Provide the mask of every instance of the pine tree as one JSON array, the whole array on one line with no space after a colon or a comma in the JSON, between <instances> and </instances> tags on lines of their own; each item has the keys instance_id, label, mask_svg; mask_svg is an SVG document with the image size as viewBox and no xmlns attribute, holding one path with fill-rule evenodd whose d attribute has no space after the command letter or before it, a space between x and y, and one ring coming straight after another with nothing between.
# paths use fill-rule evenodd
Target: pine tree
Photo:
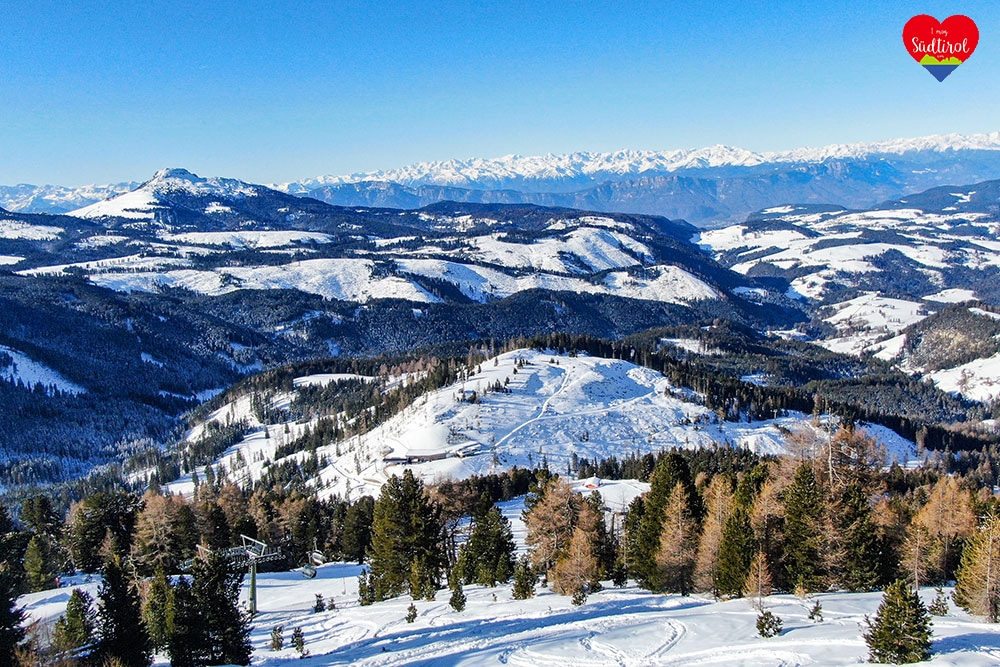
<instances>
[{"instance_id":1,"label":"pine tree","mask_svg":"<svg viewBox=\"0 0 1000 667\"><path fill-rule=\"evenodd\" d=\"M362 570L358 579L358 586L359 606L368 606L372 604L376 601L374 591L370 583L369 575L367 570Z\"/></svg>"},{"instance_id":2,"label":"pine tree","mask_svg":"<svg viewBox=\"0 0 1000 667\"><path fill-rule=\"evenodd\" d=\"M322 594L320 593L315 593L315 599L313 607L313 612L317 613L325 611L327 608L326 603Z\"/></svg>"},{"instance_id":3,"label":"pine tree","mask_svg":"<svg viewBox=\"0 0 1000 667\"><path fill-rule=\"evenodd\" d=\"M26 632L22 625L25 619L25 611L17 605L17 599L21 592L21 569L18 562L20 557L14 534L14 526L5 507L0 504L0 664L15 664L15 652L19 644L24 640Z\"/></svg>"},{"instance_id":4,"label":"pine tree","mask_svg":"<svg viewBox=\"0 0 1000 667\"><path fill-rule=\"evenodd\" d=\"M418 613L417 609L413 603L411 602L407 609L407 613L405 619L407 623L412 623L416 620Z\"/></svg>"},{"instance_id":5,"label":"pine tree","mask_svg":"<svg viewBox=\"0 0 1000 667\"><path fill-rule=\"evenodd\" d=\"M374 592L374 599L381 600L400 595L408 591L414 564L425 570L427 586L436 590L445 556L442 537L443 525L438 507L429 499L421 482L407 468L402 478L393 475L382 488L381 494L374 506L370 560L369 584ZM426 596L427 591L409 591L415 597Z\"/></svg>"},{"instance_id":6,"label":"pine tree","mask_svg":"<svg viewBox=\"0 0 1000 667\"><path fill-rule=\"evenodd\" d=\"M362 563L371 542L371 528L373 519L374 499L369 496L364 496L349 506L346 512L341 539L341 548L344 559Z\"/></svg>"},{"instance_id":7,"label":"pine tree","mask_svg":"<svg viewBox=\"0 0 1000 667\"><path fill-rule=\"evenodd\" d=\"M530 561L527 556L522 556L515 565L513 579L513 589L512 594L514 599L519 600L529 599L533 597L538 580L538 576L533 569Z\"/></svg>"},{"instance_id":8,"label":"pine tree","mask_svg":"<svg viewBox=\"0 0 1000 667\"><path fill-rule=\"evenodd\" d=\"M56 574L51 560L50 549L45 539L36 534L29 539L24 558L24 568L26 572L30 591L35 592L53 588Z\"/></svg>"},{"instance_id":9,"label":"pine tree","mask_svg":"<svg viewBox=\"0 0 1000 667\"><path fill-rule=\"evenodd\" d=\"M785 561L786 579L804 587L807 592L823 589L826 574L823 559L823 496L811 466L808 462L803 462L797 469L792 482L784 492L785 516Z\"/></svg>"},{"instance_id":10,"label":"pine tree","mask_svg":"<svg viewBox=\"0 0 1000 667\"><path fill-rule=\"evenodd\" d=\"M142 609L142 616L151 640L154 650L159 650L167 647L170 637L173 632L174 615L173 590L162 567L159 567L149 583Z\"/></svg>"},{"instance_id":11,"label":"pine tree","mask_svg":"<svg viewBox=\"0 0 1000 667\"><path fill-rule=\"evenodd\" d=\"M103 581L98 594L100 605L98 613L98 637L95 649L95 655L99 661L118 660L125 667L144 667L152 662L152 646L149 635L142 621L140 596L136 587L125 575L120 557L113 552L106 556L102 573Z\"/></svg>"},{"instance_id":12,"label":"pine tree","mask_svg":"<svg viewBox=\"0 0 1000 667\"><path fill-rule=\"evenodd\" d=\"M53 642L56 649L61 653L67 653L88 645L91 641L97 624L97 614L93 607L93 598L87 593L81 589L74 589L67 604L66 613L58 618L53 629Z\"/></svg>"},{"instance_id":13,"label":"pine tree","mask_svg":"<svg viewBox=\"0 0 1000 667\"><path fill-rule=\"evenodd\" d=\"M656 555L656 562L659 570L658 578L662 591L686 595L692 590L697 534L696 523L691 515L686 492L682 483L678 483L670 495L663 511L663 519L660 537L660 547Z\"/></svg>"},{"instance_id":14,"label":"pine tree","mask_svg":"<svg viewBox=\"0 0 1000 667\"><path fill-rule=\"evenodd\" d=\"M700 500L692 480L689 467L685 458L676 452L670 452L659 461L650 478L650 491L645 495L642 514L638 521L630 544L629 557L629 567L642 587L655 591L663 590L663 583L656 556L660 548L665 508L676 486L681 484L688 513L697 524L702 516Z\"/></svg>"},{"instance_id":15,"label":"pine tree","mask_svg":"<svg viewBox=\"0 0 1000 667\"><path fill-rule=\"evenodd\" d=\"M871 519L872 511L860 485L856 483L849 483L842 493L835 514L835 519L843 552L840 570L840 580L843 587L851 591L870 591L875 589L878 583L881 546L877 533Z\"/></svg>"},{"instance_id":16,"label":"pine tree","mask_svg":"<svg viewBox=\"0 0 1000 667\"><path fill-rule=\"evenodd\" d=\"M291 639L292 641L292 645L299 654L301 658L307 657L309 653L305 648L305 637L302 628L297 626L293 631Z\"/></svg>"},{"instance_id":17,"label":"pine tree","mask_svg":"<svg viewBox=\"0 0 1000 667\"><path fill-rule=\"evenodd\" d=\"M757 546L754 533L747 510L738 505L730 515L725 526L720 547L715 583L715 588L721 596L742 596L750 571L752 562L757 552Z\"/></svg>"},{"instance_id":18,"label":"pine tree","mask_svg":"<svg viewBox=\"0 0 1000 667\"><path fill-rule=\"evenodd\" d=\"M449 600L449 605L457 612L461 612L465 609L467 600L462 588L462 580L454 569L449 577L449 582L451 593Z\"/></svg>"},{"instance_id":19,"label":"pine tree","mask_svg":"<svg viewBox=\"0 0 1000 667\"><path fill-rule=\"evenodd\" d=\"M966 541L957 575L957 580L954 596L955 602L969 613L985 617L989 623L996 623L1000 618L1000 515L990 514L984 520L979 530Z\"/></svg>"},{"instance_id":20,"label":"pine tree","mask_svg":"<svg viewBox=\"0 0 1000 667\"><path fill-rule=\"evenodd\" d=\"M756 622L758 633L761 637L768 638L776 636L781 632L783 625L782 619L769 610L762 609L759 613Z\"/></svg>"},{"instance_id":21,"label":"pine tree","mask_svg":"<svg viewBox=\"0 0 1000 667\"><path fill-rule=\"evenodd\" d=\"M495 505L474 518L470 537L460 548L458 561L465 583L474 583L491 587L508 581L513 574L515 545L509 522Z\"/></svg>"},{"instance_id":22,"label":"pine tree","mask_svg":"<svg viewBox=\"0 0 1000 667\"><path fill-rule=\"evenodd\" d=\"M230 664L245 665L249 664L252 648L249 637L251 628L249 615L241 610L238 604L239 592L243 574L234 570L223 556L214 551L206 557L197 559L192 567L193 582L192 592L200 620L199 626L204 639L201 643L206 664Z\"/></svg>"},{"instance_id":23,"label":"pine tree","mask_svg":"<svg viewBox=\"0 0 1000 667\"><path fill-rule=\"evenodd\" d=\"M181 577L173 588L173 627L167 643L167 652L170 657L172 667L192 667L203 664L205 652L205 637L201 627L200 612L190 583L186 577Z\"/></svg>"},{"instance_id":24,"label":"pine tree","mask_svg":"<svg viewBox=\"0 0 1000 667\"><path fill-rule=\"evenodd\" d=\"M915 591L911 589L905 580L898 580L887 588L874 619L865 619L868 630L863 636L869 648L869 660L878 663L891 663L900 664L924 661L930 657L931 639L931 622L930 615Z\"/></svg>"}]
</instances>

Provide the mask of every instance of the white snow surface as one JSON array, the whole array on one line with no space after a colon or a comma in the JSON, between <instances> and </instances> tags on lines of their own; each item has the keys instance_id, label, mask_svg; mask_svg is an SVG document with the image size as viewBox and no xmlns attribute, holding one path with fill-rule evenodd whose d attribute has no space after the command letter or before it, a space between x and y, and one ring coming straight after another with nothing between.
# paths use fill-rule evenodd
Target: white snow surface
<instances>
[{"instance_id":1,"label":"white snow surface","mask_svg":"<svg viewBox=\"0 0 1000 667\"><path fill-rule=\"evenodd\" d=\"M21 351L5 346L0 346L0 353L4 353L13 358L13 364L8 366L0 366L0 379L12 382L22 381L27 387L33 387L39 383L46 387L53 386L63 392L75 395L85 393L86 389L68 380L55 370L39 362L35 361Z\"/></svg>"},{"instance_id":2,"label":"white snow surface","mask_svg":"<svg viewBox=\"0 0 1000 667\"><path fill-rule=\"evenodd\" d=\"M7 266L16 264L23 261L23 257L4 255L0 255L0 266Z\"/></svg>"},{"instance_id":3,"label":"white snow surface","mask_svg":"<svg viewBox=\"0 0 1000 667\"><path fill-rule=\"evenodd\" d=\"M57 239L63 232L61 228L53 226L31 224L15 220L7 219L2 219L0 222L0 239L15 239L37 241L45 241Z\"/></svg>"},{"instance_id":4,"label":"white snow surface","mask_svg":"<svg viewBox=\"0 0 1000 667\"><path fill-rule=\"evenodd\" d=\"M250 231L228 232L190 232L175 234L160 234L161 239L168 242L198 245L227 246L235 249L250 248L275 248L288 246L300 243L329 243L333 241L333 237L323 233L289 230L291 231Z\"/></svg>"},{"instance_id":5,"label":"white snow surface","mask_svg":"<svg viewBox=\"0 0 1000 667\"><path fill-rule=\"evenodd\" d=\"M745 598L719 602L703 595L682 596L649 593L631 584L621 589L608 582L577 608L568 598L538 586L534 599L514 601L509 583L492 588L475 585L465 586L466 610L457 613L448 605L448 590L439 591L434 601L413 601L408 595L362 607L357 603L357 579L364 566L334 562L319 567L315 579L305 579L299 571L260 573L257 577L258 614L252 622L253 667L297 665L304 667L350 666L355 667L450 666L583 667L669 665L717 665L724 667L767 665L854 665L867 662L867 650L862 635L865 616L874 616L882 599L882 593L822 593L803 599L790 595L773 595L763 599L764 605L784 622L780 635L766 639L757 636L754 602ZM951 604L947 616L933 617L932 658L926 664L941 667L979 667L1000 662L1000 627L968 615ZM17 603L44 628L50 628L65 610L72 588L64 587L21 596ZM525 551L523 525L518 519L524 502L522 498L500 505L503 514L512 520L518 551ZM96 598L100 579L78 575L67 582ZM291 631L301 626L309 656L300 660L290 641ZM285 648L278 652L270 650L271 628L284 625ZM317 613L312 610L317 592L336 609ZM822 605L823 621L813 622L807 616L815 601ZM412 625L403 620L412 601L419 612ZM918 592L926 605L934 599L934 589L924 588ZM249 600L249 582L245 576L240 600ZM169 657L160 653L153 664L167 666Z\"/></svg>"},{"instance_id":6,"label":"white snow surface","mask_svg":"<svg viewBox=\"0 0 1000 667\"><path fill-rule=\"evenodd\" d=\"M764 454L785 453L783 429L819 431L805 415L798 414L750 423L716 422L714 412L680 397L692 395L689 389L675 388L660 373L623 361L584 356L570 356L520 349L484 362L469 380L425 394L391 419L364 435L317 449L317 455L329 462L311 481L320 494L354 498L367 494L376 494L386 479L408 467L426 481L463 478L518 466L532 469L547 461L553 470L564 472L573 455L593 461L672 448L739 446ZM290 422L264 427L254 419L247 396L221 408L207 419L222 423L246 418L254 430L242 441L225 452L219 460L231 477L240 482L261 477L264 460L273 460L276 448L314 427L316 422ZM887 430L872 427L872 434L885 446L891 458L905 462L915 458L915 445ZM175 492L188 494L194 489L189 475L167 486ZM499 380L511 393L486 391ZM287 405L291 397L275 397L275 406ZM187 437L195 442L203 427L199 425ZM465 401L475 392L477 403Z\"/></svg>"},{"instance_id":7,"label":"white snow surface","mask_svg":"<svg viewBox=\"0 0 1000 667\"><path fill-rule=\"evenodd\" d=\"M827 316L825 321L836 326L840 336L818 342L832 351L850 354L861 354L869 350L871 345L885 338L890 334L897 334L905 328L918 322L926 316L923 305L916 302L884 297L874 293L866 294L830 307L834 314Z\"/></svg>"}]
</instances>

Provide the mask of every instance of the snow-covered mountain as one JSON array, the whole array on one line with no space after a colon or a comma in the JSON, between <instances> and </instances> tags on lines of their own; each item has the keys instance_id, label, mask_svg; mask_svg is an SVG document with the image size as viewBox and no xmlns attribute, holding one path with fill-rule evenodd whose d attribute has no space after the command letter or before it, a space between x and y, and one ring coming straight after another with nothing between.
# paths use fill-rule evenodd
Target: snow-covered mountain
<instances>
[{"instance_id":1,"label":"snow-covered mountain","mask_svg":"<svg viewBox=\"0 0 1000 667\"><path fill-rule=\"evenodd\" d=\"M967 183L1000 177L1000 132L967 136L954 134L762 153L726 146L666 151L624 151L526 157L513 155L492 159L478 158L421 163L397 169L308 179L275 187L285 191L312 196L337 205L374 205L412 208L443 200L489 203L531 203L593 210L658 214L703 225L740 222L752 211L782 204L834 204L855 208L948 183Z\"/></svg>"},{"instance_id":2,"label":"snow-covered mountain","mask_svg":"<svg viewBox=\"0 0 1000 667\"><path fill-rule=\"evenodd\" d=\"M1000 178L1000 132L970 135L951 134L760 153L728 146L659 151L625 150L604 153L580 152L562 155L520 156L425 162L399 168L346 175L319 176L270 187L288 194L312 197L340 206L373 206L412 209L447 200L471 203L532 204L609 212L649 213L706 225L741 222L750 212L784 204L834 204L856 209L944 184L967 183ZM0 207L13 211L58 213L83 209L133 189L134 184L74 187L21 185L0 187ZM244 186L211 178L196 183L177 170L158 175L164 186L208 190ZM151 203L140 199L118 203L125 210L151 212ZM98 205L87 214L113 211Z\"/></svg>"},{"instance_id":3,"label":"snow-covered mountain","mask_svg":"<svg viewBox=\"0 0 1000 667\"><path fill-rule=\"evenodd\" d=\"M869 159L875 156L902 155L910 153L946 153L960 151L1000 151L1000 132L970 135L950 134L867 143L835 144L821 147L759 153L736 147L720 145L702 148L660 151L644 150L624 150L604 153L582 152L559 155L530 156L512 155L490 159L477 158L422 162L396 169L372 171L339 176L323 176L285 184L279 188L291 192L307 192L323 186L370 181L390 182L408 186L431 185L487 189L518 189L527 192L567 192L582 183L599 183L625 180L633 177L695 169L714 169L728 167L754 167L767 164L815 163L846 159Z\"/></svg>"},{"instance_id":4,"label":"snow-covered mountain","mask_svg":"<svg viewBox=\"0 0 1000 667\"><path fill-rule=\"evenodd\" d=\"M45 185L41 186L22 184L11 186L0 186L0 206L12 212L48 213L57 214L84 207L114 196L130 191L139 184L135 182L72 187L53 185Z\"/></svg>"}]
</instances>

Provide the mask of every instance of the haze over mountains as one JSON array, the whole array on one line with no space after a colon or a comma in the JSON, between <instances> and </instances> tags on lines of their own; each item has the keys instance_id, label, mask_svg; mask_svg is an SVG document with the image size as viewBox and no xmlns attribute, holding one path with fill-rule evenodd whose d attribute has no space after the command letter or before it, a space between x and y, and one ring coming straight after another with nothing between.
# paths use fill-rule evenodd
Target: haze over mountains
<instances>
[{"instance_id":1,"label":"haze over mountains","mask_svg":"<svg viewBox=\"0 0 1000 667\"><path fill-rule=\"evenodd\" d=\"M1000 132L974 135L944 135L859 144L845 144L763 153L723 146L689 150L616 152L458 160L421 163L397 169L338 176L322 176L274 186L278 190L343 206L369 206L413 209L446 200L473 203L533 204L609 212L650 213L703 225L740 222L753 211L783 204L834 204L854 209L944 184L965 184L1000 178ZM134 184L77 187L16 185L0 187L0 206L11 211L64 213L128 191Z\"/></svg>"}]
</instances>

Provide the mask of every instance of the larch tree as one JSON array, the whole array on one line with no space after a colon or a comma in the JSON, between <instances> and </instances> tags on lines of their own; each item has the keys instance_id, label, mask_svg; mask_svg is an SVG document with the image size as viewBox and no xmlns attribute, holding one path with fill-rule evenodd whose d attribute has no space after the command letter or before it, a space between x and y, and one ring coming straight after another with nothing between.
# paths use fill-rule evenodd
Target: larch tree
<instances>
[{"instance_id":1,"label":"larch tree","mask_svg":"<svg viewBox=\"0 0 1000 667\"><path fill-rule=\"evenodd\" d=\"M940 478L931 490L927 502L914 517L913 523L924 531L928 540L927 551L927 563L928 581L936 583L950 580L953 576L961 555L963 541L973 534L977 523L973 507L973 500L971 492L963 488L955 477L946 474Z\"/></svg>"},{"instance_id":2,"label":"larch tree","mask_svg":"<svg viewBox=\"0 0 1000 667\"><path fill-rule=\"evenodd\" d=\"M988 622L995 623L1000 619L1000 515L991 514L986 517L977 531L966 541L957 575L957 580L954 596L955 602L969 613L986 617Z\"/></svg>"},{"instance_id":3,"label":"larch tree","mask_svg":"<svg viewBox=\"0 0 1000 667\"><path fill-rule=\"evenodd\" d=\"M564 595L584 595L591 590L597 582L598 570L598 562L594 553L592 537L583 528L578 526L573 533L568 546L551 570L549 576L554 592Z\"/></svg>"},{"instance_id":4,"label":"larch tree","mask_svg":"<svg viewBox=\"0 0 1000 667\"><path fill-rule=\"evenodd\" d=\"M659 549L656 556L660 589L664 591L686 595L692 591L697 539L697 525L688 503L687 492L682 483L677 482L664 507Z\"/></svg>"},{"instance_id":5,"label":"larch tree","mask_svg":"<svg viewBox=\"0 0 1000 667\"><path fill-rule=\"evenodd\" d=\"M696 555L693 582L695 591L716 593L715 580L717 575L719 554L725 525L732 510L733 490L731 479L724 474L717 474L712 479L705 493L706 512Z\"/></svg>"},{"instance_id":6,"label":"larch tree","mask_svg":"<svg viewBox=\"0 0 1000 667\"><path fill-rule=\"evenodd\" d=\"M566 482L560 479L553 479L546 483L541 497L524 515L527 533L526 540L529 547L532 564L536 572L546 573L552 569L557 561L569 546L577 519L580 504L579 497Z\"/></svg>"}]
</instances>

